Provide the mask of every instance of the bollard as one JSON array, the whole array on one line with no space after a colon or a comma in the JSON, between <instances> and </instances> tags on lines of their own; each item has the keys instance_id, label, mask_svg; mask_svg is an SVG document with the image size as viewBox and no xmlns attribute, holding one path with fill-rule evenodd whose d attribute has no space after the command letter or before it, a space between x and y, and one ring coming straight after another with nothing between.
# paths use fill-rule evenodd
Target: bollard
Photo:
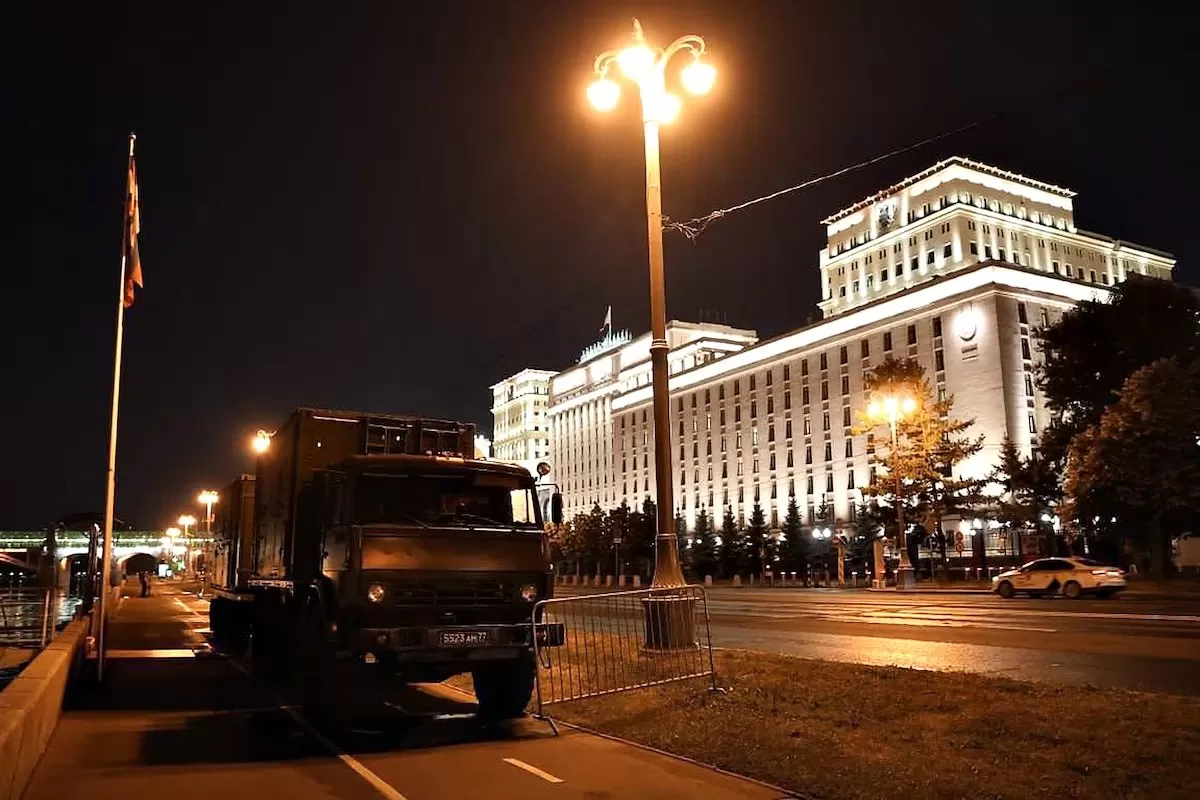
<instances>
[{"instance_id":1,"label":"bollard","mask_svg":"<svg viewBox=\"0 0 1200 800\"><path fill-rule=\"evenodd\" d=\"M641 586L641 575L633 575L633 586L636 588Z\"/></svg>"},{"instance_id":2,"label":"bollard","mask_svg":"<svg viewBox=\"0 0 1200 800\"><path fill-rule=\"evenodd\" d=\"M732 586L740 588L742 585L741 576L735 574L732 579Z\"/></svg>"},{"instance_id":3,"label":"bollard","mask_svg":"<svg viewBox=\"0 0 1200 800\"><path fill-rule=\"evenodd\" d=\"M605 587L611 587L613 583L613 576L609 575L605 575Z\"/></svg>"},{"instance_id":4,"label":"bollard","mask_svg":"<svg viewBox=\"0 0 1200 800\"><path fill-rule=\"evenodd\" d=\"M704 582L706 587L712 587L713 581L712 575L709 574L704 576Z\"/></svg>"}]
</instances>

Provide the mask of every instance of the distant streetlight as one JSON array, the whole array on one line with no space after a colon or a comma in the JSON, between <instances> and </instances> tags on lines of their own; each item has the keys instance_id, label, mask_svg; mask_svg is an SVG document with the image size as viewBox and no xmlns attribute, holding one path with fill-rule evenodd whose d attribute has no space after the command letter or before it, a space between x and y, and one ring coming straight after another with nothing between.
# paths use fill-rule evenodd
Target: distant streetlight
<instances>
[{"instance_id":1,"label":"distant streetlight","mask_svg":"<svg viewBox=\"0 0 1200 800\"><path fill-rule=\"evenodd\" d=\"M252 447L255 452L260 455L264 453L269 449L274 432L268 432L264 430L258 430L252 440Z\"/></svg>"},{"instance_id":2,"label":"distant streetlight","mask_svg":"<svg viewBox=\"0 0 1200 800\"><path fill-rule=\"evenodd\" d=\"M211 536L211 525L213 520L212 511L212 506L219 501L219 495L216 491L210 490L202 490L198 497L198 502L206 506L206 514L205 518L206 526L206 535Z\"/></svg>"},{"instance_id":3,"label":"distant streetlight","mask_svg":"<svg viewBox=\"0 0 1200 800\"><path fill-rule=\"evenodd\" d=\"M668 352L662 231L661 178L659 158L659 127L674 120L681 106L679 98L665 90L665 69L674 56L686 50L693 59L683 71L682 82L686 90L695 94L707 93L715 81L715 68L703 61L706 50L705 40L695 35L681 36L662 49L652 48L646 42L640 22L634 19L633 44L622 50L601 53L594 62L595 79L587 90L588 99L597 110L608 111L616 107L622 87L608 75L613 65L637 86L642 110L646 167L646 197L648 224L651 323L652 398L653 402L656 494L657 509L655 570L651 587L682 587L686 582L682 572L671 510L674 506L671 463L668 373Z\"/></svg>"},{"instance_id":4,"label":"distant streetlight","mask_svg":"<svg viewBox=\"0 0 1200 800\"><path fill-rule=\"evenodd\" d=\"M915 588L915 575L908 556L904 514L903 490L900 472L895 465L898 445L897 423L905 416L910 415L918 408L916 402L912 397L906 396L885 395L881 401L875 400L870 403L867 410L867 417L875 423L887 422L890 428L892 444L893 472L895 476L895 489L898 526L897 541L899 549L899 565L897 571L896 589L900 590ZM878 576L885 575L885 567L877 557L876 570Z\"/></svg>"}]
</instances>

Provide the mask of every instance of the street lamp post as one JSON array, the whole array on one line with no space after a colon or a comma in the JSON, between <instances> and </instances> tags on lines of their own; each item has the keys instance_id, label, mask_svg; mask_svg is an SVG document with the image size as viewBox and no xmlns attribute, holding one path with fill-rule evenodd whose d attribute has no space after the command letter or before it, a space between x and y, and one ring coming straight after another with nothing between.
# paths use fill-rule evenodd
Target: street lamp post
<instances>
[{"instance_id":1,"label":"street lamp post","mask_svg":"<svg viewBox=\"0 0 1200 800\"><path fill-rule=\"evenodd\" d=\"M659 150L659 127L675 119L681 104L679 98L667 92L665 85L665 67L676 54L687 50L694 60L683 70L682 79L685 89L694 94L703 94L710 89L715 79L715 68L703 61L705 42L700 36L684 35L659 51L647 45L640 23L634 19L633 45L622 50L601 53L595 60L596 79L587 89L588 98L597 109L604 111L614 108L620 96L620 85L609 77L609 71L615 63L621 73L637 85L642 109L646 167L646 194L650 284L652 385L657 509L655 570L651 588L679 587L686 584L682 571L671 511L674 507L671 464L668 371L669 346L666 336L666 313Z\"/></svg>"},{"instance_id":2,"label":"street lamp post","mask_svg":"<svg viewBox=\"0 0 1200 800\"><path fill-rule=\"evenodd\" d=\"M179 517L177 522L183 529L185 552L185 565L187 570L191 571L191 558L192 552L190 540L190 528L196 524L196 520L194 516L189 514L184 514Z\"/></svg>"},{"instance_id":3,"label":"street lamp post","mask_svg":"<svg viewBox=\"0 0 1200 800\"><path fill-rule=\"evenodd\" d=\"M212 506L219 501L219 495L216 491L210 490L202 490L198 497L198 502L206 507L206 514L205 518L206 530L206 535L211 539L212 530L211 526L213 521Z\"/></svg>"},{"instance_id":4,"label":"street lamp post","mask_svg":"<svg viewBox=\"0 0 1200 800\"><path fill-rule=\"evenodd\" d=\"M906 590L915 588L915 574L908 555L904 515L903 487L900 472L895 466L898 455L898 422L904 416L912 413L916 408L916 402L910 397L889 396L884 397L882 402L874 401L868 406L868 417L875 422L886 420L890 429L892 446L893 472L895 476L895 490L898 528L897 533L897 542L899 549L899 562L896 579L896 590ZM885 567L877 557L876 570L880 581L885 573Z\"/></svg>"}]
</instances>

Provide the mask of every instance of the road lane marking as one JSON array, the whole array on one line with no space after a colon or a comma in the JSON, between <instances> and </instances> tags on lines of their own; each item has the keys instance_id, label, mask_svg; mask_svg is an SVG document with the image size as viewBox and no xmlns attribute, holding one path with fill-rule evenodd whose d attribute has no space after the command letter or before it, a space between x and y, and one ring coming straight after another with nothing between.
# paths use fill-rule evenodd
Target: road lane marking
<instances>
[{"instance_id":1,"label":"road lane marking","mask_svg":"<svg viewBox=\"0 0 1200 800\"><path fill-rule=\"evenodd\" d=\"M563 780L540 769L515 758L503 758L502 761L554 784L563 783Z\"/></svg>"},{"instance_id":2,"label":"road lane marking","mask_svg":"<svg viewBox=\"0 0 1200 800\"><path fill-rule=\"evenodd\" d=\"M323 735L306 719L293 708L286 706L279 706L285 713L319 743L334 755L388 800L407 800L405 796L356 759L352 757Z\"/></svg>"}]
</instances>

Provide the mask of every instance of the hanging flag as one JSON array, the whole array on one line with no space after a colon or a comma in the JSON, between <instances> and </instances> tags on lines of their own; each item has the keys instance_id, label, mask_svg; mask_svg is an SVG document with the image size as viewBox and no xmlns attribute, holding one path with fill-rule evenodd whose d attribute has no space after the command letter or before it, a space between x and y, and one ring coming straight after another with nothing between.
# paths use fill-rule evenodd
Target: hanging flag
<instances>
[{"instance_id":1,"label":"hanging flag","mask_svg":"<svg viewBox=\"0 0 1200 800\"><path fill-rule=\"evenodd\" d=\"M612 329L612 323L611 316L612 310L610 305L607 310L603 325L600 330L600 337L602 340L607 338L611 335Z\"/></svg>"},{"instance_id":2,"label":"hanging flag","mask_svg":"<svg viewBox=\"0 0 1200 800\"><path fill-rule=\"evenodd\" d=\"M129 308L134 304L135 288L142 288L143 280L138 243L138 238L140 231L140 206L134 155L130 154L128 165L126 209L126 235L124 243L125 254L127 259L124 307Z\"/></svg>"}]
</instances>

